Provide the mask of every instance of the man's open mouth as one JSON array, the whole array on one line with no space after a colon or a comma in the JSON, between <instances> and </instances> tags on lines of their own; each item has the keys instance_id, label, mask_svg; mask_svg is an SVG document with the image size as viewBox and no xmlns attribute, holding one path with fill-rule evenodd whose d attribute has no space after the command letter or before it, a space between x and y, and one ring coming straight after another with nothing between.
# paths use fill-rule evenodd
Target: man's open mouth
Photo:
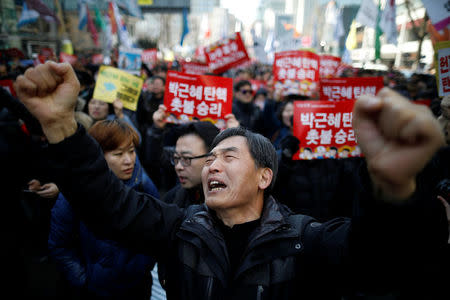
<instances>
[{"instance_id":1,"label":"man's open mouth","mask_svg":"<svg viewBox=\"0 0 450 300\"><path fill-rule=\"evenodd\" d=\"M223 182L216 180L212 180L208 181L208 190L211 191L219 191L227 187Z\"/></svg>"}]
</instances>

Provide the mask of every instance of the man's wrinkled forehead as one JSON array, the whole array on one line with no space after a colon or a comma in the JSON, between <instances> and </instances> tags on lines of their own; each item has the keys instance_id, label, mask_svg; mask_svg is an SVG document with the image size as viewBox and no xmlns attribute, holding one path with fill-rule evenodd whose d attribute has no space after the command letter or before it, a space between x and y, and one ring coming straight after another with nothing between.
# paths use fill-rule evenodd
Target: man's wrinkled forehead
<instances>
[{"instance_id":1,"label":"man's wrinkled forehead","mask_svg":"<svg viewBox=\"0 0 450 300\"><path fill-rule=\"evenodd\" d=\"M232 136L226 138L218 143L210 152L214 154L219 153L217 152L231 151L238 152L249 151L249 150L246 137L240 136Z\"/></svg>"}]
</instances>

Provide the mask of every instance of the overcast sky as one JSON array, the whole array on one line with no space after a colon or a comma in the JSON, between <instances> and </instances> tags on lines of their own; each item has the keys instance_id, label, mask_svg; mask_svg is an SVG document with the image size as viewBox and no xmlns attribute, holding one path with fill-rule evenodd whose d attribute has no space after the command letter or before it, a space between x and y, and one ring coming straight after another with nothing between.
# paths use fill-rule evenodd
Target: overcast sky
<instances>
[{"instance_id":1,"label":"overcast sky","mask_svg":"<svg viewBox=\"0 0 450 300\"><path fill-rule=\"evenodd\" d=\"M232 14L244 23L248 25L254 22L256 18L257 8L260 0L221 0L221 7L228 8L230 13Z\"/></svg>"}]
</instances>

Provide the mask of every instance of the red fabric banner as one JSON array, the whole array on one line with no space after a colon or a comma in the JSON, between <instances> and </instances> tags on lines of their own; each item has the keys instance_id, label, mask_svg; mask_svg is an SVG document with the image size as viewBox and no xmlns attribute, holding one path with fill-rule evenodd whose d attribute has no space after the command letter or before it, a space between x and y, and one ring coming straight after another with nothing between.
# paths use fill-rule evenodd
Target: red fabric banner
<instances>
[{"instance_id":1,"label":"red fabric banner","mask_svg":"<svg viewBox=\"0 0 450 300\"><path fill-rule=\"evenodd\" d=\"M322 79L320 82L320 99L323 100L333 101L340 100L355 100L361 95L366 94L371 95L375 95L384 87L383 78L381 77L349 77L345 78L336 78Z\"/></svg>"},{"instance_id":2,"label":"red fabric banner","mask_svg":"<svg viewBox=\"0 0 450 300\"><path fill-rule=\"evenodd\" d=\"M193 62L181 61L182 72L185 73L189 74L202 75L209 72L209 68L208 64L197 62Z\"/></svg>"},{"instance_id":3,"label":"red fabric banner","mask_svg":"<svg viewBox=\"0 0 450 300\"><path fill-rule=\"evenodd\" d=\"M250 60L248 55L244 44L238 31L233 37L221 40L205 48L205 57L211 71L216 74L220 74L232 68L237 67Z\"/></svg>"},{"instance_id":4,"label":"red fabric banner","mask_svg":"<svg viewBox=\"0 0 450 300\"><path fill-rule=\"evenodd\" d=\"M142 51L141 58L142 62L147 64L149 67L153 67L154 63L155 65L157 61L157 49L146 49Z\"/></svg>"},{"instance_id":5,"label":"red fabric banner","mask_svg":"<svg viewBox=\"0 0 450 300\"><path fill-rule=\"evenodd\" d=\"M275 83L275 87L283 96L285 95L294 94L312 97L318 92L319 76L319 56L311 51L299 50L287 51L275 53L275 57L273 67L273 71Z\"/></svg>"},{"instance_id":6,"label":"red fabric banner","mask_svg":"<svg viewBox=\"0 0 450 300\"><path fill-rule=\"evenodd\" d=\"M337 70L341 63L341 58L336 56L330 55L320 55L320 78L326 78L337 77Z\"/></svg>"},{"instance_id":7,"label":"red fabric banner","mask_svg":"<svg viewBox=\"0 0 450 300\"><path fill-rule=\"evenodd\" d=\"M76 55L72 55L62 52L60 54L60 62L67 62L73 65L75 64L78 58Z\"/></svg>"},{"instance_id":8,"label":"red fabric banner","mask_svg":"<svg viewBox=\"0 0 450 300\"><path fill-rule=\"evenodd\" d=\"M191 120L208 120L215 124L220 128L223 129L225 125L224 117L232 112L232 79L228 78L213 76L187 74L173 71L169 71L166 78L166 82L164 98L164 104L167 108L167 112L171 114L167 122L178 123Z\"/></svg>"},{"instance_id":9,"label":"red fabric banner","mask_svg":"<svg viewBox=\"0 0 450 300\"><path fill-rule=\"evenodd\" d=\"M300 141L300 149L293 157L294 160L304 159L307 160L314 159L335 158L358 157L362 155L357 144L355 133L352 127L352 112L355 101L341 101L337 102L321 101L294 101L293 133Z\"/></svg>"}]
</instances>

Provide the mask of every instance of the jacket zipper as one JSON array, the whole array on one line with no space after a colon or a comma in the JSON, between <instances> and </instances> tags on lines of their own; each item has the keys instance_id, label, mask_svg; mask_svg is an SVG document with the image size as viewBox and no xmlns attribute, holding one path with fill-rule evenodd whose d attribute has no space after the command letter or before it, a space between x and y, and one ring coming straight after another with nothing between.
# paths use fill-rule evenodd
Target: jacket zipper
<instances>
[{"instance_id":1,"label":"jacket zipper","mask_svg":"<svg viewBox=\"0 0 450 300\"><path fill-rule=\"evenodd\" d=\"M207 289L207 299L211 299L212 294L213 278L211 277L208 278Z\"/></svg>"},{"instance_id":2,"label":"jacket zipper","mask_svg":"<svg viewBox=\"0 0 450 300\"><path fill-rule=\"evenodd\" d=\"M257 295L256 299L259 300L263 299L262 298L262 294L264 290L263 286L262 285L258 285L257 291Z\"/></svg>"}]
</instances>

